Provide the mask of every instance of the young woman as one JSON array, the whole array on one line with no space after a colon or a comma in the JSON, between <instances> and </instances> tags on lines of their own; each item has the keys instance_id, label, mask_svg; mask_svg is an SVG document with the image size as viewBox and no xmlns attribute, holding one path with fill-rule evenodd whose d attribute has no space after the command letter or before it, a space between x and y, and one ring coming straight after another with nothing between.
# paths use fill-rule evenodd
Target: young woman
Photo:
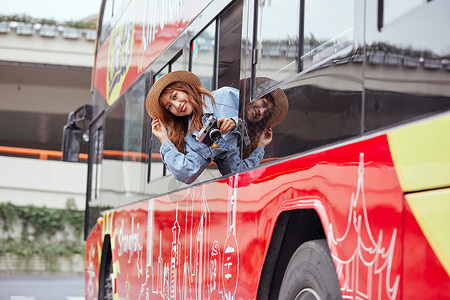
<instances>
[{"instance_id":1,"label":"young woman","mask_svg":"<svg viewBox=\"0 0 450 300\"><path fill-rule=\"evenodd\" d=\"M239 98L237 90L237 99L235 89L229 88L219 89L212 94L202 87L200 79L193 73L186 71L175 71L165 75L155 82L147 96L146 107L149 114L153 119L152 126L152 132L161 142L160 152L163 161L176 179L185 183L191 183L199 176L212 160L216 162L222 175L232 172L241 168L242 163L239 158L238 149L236 148L238 135L236 128L238 122ZM203 116L212 115L218 119L217 124L222 135L214 147L209 147L197 140L195 136L203 126ZM245 169L259 164L264 154L264 147L272 140L271 131L267 134L261 135L254 150L245 160Z\"/></svg>"}]
</instances>

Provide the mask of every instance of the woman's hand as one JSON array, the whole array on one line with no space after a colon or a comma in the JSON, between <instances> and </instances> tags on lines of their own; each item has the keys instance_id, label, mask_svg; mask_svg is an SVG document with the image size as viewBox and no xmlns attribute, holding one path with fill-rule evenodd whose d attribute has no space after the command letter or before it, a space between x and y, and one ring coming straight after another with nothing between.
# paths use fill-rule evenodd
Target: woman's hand
<instances>
[{"instance_id":1,"label":"woman's hand","mask_svg":"<svg viewBox=\"0 0 450 300\"><path fill-rule=\"evenodd\" d=\"M236 128L236 124L234 120L229 118L222 118L217 120L217 126L218 126L221 133L223 135L227 133L235 128Z\"/></svg>"},{"instance_id":2,"label":"woman's hand","mask_svg":"<svg viewBox=\"0 0 450 300\"><path fill-rule=\"evenodd\" d=\"M169 140L166 127L164 125L159 119L155 118L152 123L152 132L160 141L162 145L166 140Z\"/></svg>"},{"instance_id":3,"label":"woman's hand","mask_svg":"<svg viewBox=\"0 0 450 300\"><path fill-rule=\"evenodd\" d=\"M272 128L270 127L263 132L259 138L258 146L264 149L272 140L273 136Z\"/></svg>"}]
</instances>

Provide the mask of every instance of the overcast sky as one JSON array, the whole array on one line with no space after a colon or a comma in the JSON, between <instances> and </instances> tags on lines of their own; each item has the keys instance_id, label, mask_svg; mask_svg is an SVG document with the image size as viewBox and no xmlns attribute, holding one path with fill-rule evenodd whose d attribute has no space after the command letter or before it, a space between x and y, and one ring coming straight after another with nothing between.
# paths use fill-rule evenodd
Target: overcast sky
<instances>
[{"instance_id":1,"label":"overcast sky","mask_svg":"<svg viewBox=\"0 0 450 300\"><path fill-rule=\"evenodd\" d=\"M46 18L53 19L60 22L67 21L78 21L84 19L84 18L98 13L100 9L101 0L0 0L0 14L4 15L19 14L25 14L35 18Z\"/></svg>"}]
</instances>

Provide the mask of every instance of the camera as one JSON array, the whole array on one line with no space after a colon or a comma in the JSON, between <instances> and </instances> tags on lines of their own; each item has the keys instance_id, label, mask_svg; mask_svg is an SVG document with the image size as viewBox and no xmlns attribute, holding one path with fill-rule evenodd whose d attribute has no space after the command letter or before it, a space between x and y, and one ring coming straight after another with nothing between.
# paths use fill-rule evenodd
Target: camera
<instances>
[{"instance_id":1,"label":"camera","mask_svg":"<svg viewBox=\"0 0 450 300\"><path fill-rule=\"evenodd\" d=\"M211 146L218 140L222 137L222 135L217 125L217 118L213 116L209 116L204 125L197 135L196 138L198 141L203 143L209 147L210 146Z\"/></svg>"}]
</instances>

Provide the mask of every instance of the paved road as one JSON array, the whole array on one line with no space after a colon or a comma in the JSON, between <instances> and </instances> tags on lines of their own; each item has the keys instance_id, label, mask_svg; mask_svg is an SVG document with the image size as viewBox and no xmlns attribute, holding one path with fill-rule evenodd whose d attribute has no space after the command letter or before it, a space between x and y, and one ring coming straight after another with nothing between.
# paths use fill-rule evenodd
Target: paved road
<instances>
[{"instance_id":1,"label":"paved road","mask_svg":"<svg viewBox=\"0 0 450 300\"><path fill-rule=\"evenodd\" d=\"M0 300L84 300L84 277L50 276L6 276L0 275Z\"/></svg>"}]
</instances>

